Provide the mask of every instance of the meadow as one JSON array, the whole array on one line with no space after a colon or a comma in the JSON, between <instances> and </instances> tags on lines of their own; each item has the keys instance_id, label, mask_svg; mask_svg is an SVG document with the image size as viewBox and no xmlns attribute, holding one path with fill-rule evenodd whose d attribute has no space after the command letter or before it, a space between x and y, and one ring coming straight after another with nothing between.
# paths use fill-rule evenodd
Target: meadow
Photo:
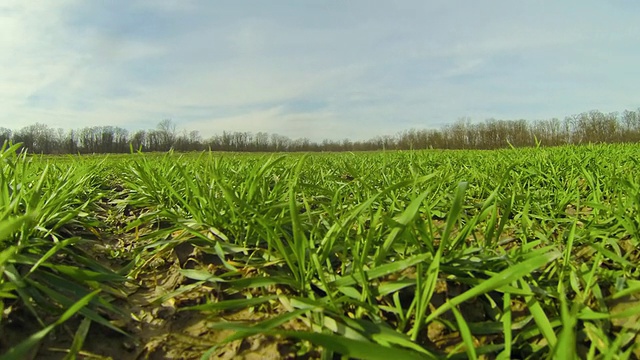
<instances>
[{"instance_id":1,"label":"meadow","mask_svg":"<svg viewBox=\"0 0 640 360\"><path fill-rule=\"evenodd\" d=\"M491 150L440 150L302 154L164 153L94 156L43 156L26 154L5 143L0 153L0 359L259 359L264 358L469 359L640 359L640 248L640 144L593 145Z\"/></svg>"}]
</instances>

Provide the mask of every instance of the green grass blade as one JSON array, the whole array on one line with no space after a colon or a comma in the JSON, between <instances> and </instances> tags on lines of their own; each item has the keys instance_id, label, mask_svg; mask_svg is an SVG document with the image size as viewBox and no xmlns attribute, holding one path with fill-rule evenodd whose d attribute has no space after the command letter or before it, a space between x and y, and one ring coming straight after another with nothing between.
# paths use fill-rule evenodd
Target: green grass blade
<instances>
[{"instance_id":1,"label":"green grass blade","mask_svg":"<svg viewBox=\"0 0 640 360\"><path fill-rule=\"evenodd\" d=\"M457 296L441 306L427 317L426 322L428 323L445 312L451 309L452 306L456 306L475 297L517 280L546 264L558 258L562 254L557 251L550 251L546 253L506 269L481 283L462 294Z\"/></svg>"},{"instance_id":2,"label":"green grass blade","mask_svg":"<svg viewBox=\"0 0 640 360\"><path fill-rule=\"evenodd\" d=\"M74 337L73 341L68 353L63 360L76 360L79 352L81 351L87 336L92 321L88 318L84 318L77 330Z\"/></svg>"},{"instance_id":3,"label":"green grass blade","mask_svg":"<svg viewBox=\"0 0 640 360\"><path fill-rule=\"evenodd\" d=\"M244 299L238 299L221 301L216 303L211 303L181 308L180 311L187 311L191 310L200 311L222 311L243 308L255 306L263 304L278 298L275 294L271 296L267 296L254 298Z\"/></svg>"},{"instance_id":4,"label":"green grass blade","mask_svg":"<svg viewBox=\"0 0 640 360\"><path fill-rule=\"evenodd\" d=\"M333 334L303 332L283 331L270 331L268 334L278 335L307 341L333 351L347 357L351 358L375 360L401 359L405 360L432 359L437 359L424 354L402 349L389 347L370 342L360 341Z\"/></svg>"},{"instance_id":5,"label":"green grass blade","mask_svg":"<svg viewBox=\"0 0 640 360\"><path fill-rule=\"evenodd\" d=\"M455 317L461 337L465 346L465 351L469 359L475 360L478 358L475 350L475 346L473 341L473 337L466 321L456 306L452 306L451 309Z\"/></svg>"},{"instance_id":6,"label":"green grass blade","mask_svg":"<svg viewBox=\"0 0 640 360\"><path fill-rule=\"evenodd\" d=\"M557 337L553 329L552 323L543 309L540 303L536 298L534 294L531 296L525 296L525 300L528 308L533 317L535 322L539 329L541 334L544 336L550 346L553 347L557 344ZM527 282L521 279L519 281L523 289L530 290L530 285L526 283Z\"/></svg>"},{"instance_id":7,"label":"green grass blade","mask_svg":"<svg viewBox=\"0 0 640 360\"><path fill-rule=\"evenodd\" d=\"M80 299L68 309L52 324L37 332L16 346L12 348L4 355L0 356L0 360L22 360L31 349L35 346L57 326L65 322L90 302L100 291L96 290Z\"/></svg>"}]
</instances>

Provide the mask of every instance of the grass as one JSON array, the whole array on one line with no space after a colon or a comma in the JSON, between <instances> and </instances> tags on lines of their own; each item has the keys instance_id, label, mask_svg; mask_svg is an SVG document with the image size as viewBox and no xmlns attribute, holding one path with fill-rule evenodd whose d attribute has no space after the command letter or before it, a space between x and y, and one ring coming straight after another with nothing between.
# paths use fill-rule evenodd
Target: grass
<instances>
[{"instance_id":1,"label":"grass","mask_svg":"<svg viewBox=\"0 0 640 360\"><path fill-rule=\"evenodd\" d=\"M34 318L39 325L21 337L22 345L14 346L3 336L2 348L7 359L18 351L44 354L64 344L66 356L153 356L193 358L240 356L251 352L278 357L443 359L448 358L561 358L614 359L637 358L640 311L638 271L640 222L639 144L476 151L381 152L301 155L174 154L135 154L125 157L33 157L15 154L15 148L5 144L0 154L0 237L4 245L0 256L3 329ZM88 331L128 333L116 340L124 344L134 339L128 350L100 349L85 341ZM48 338L53 333L66 341Z\"/></svg>"}]
</instances>

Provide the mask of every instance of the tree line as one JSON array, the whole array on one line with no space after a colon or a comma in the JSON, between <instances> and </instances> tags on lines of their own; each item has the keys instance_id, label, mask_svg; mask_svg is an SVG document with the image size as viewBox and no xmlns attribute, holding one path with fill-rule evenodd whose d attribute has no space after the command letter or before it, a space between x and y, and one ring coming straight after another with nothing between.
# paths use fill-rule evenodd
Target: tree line
<instances>
[{"instance_id":1,"label":"tree line","mask_svg":"<svg viewBox=\"0 0 640 360\"><path fill-rule=\"evenodd\" d=\"M111 126L96 126L73 130L56 129L44 124L37 123L15 131L0 126L0 145L6 141L22 144L22 148L32 153L53 154L126 153L132 149L147 152L175 150L180 151L200 151L204 150L246 152L351 151L429 149L494 149L507 147L554 146L570 144L632 142L640 142L640 108L635 111L605 113L595 110L565 117L562 121L556 118L545 120L502 120L490 119L475 124L467 117L439 129L413 129L386 136L379 136L365 141L335 140L312 141L307 138L292 139L278 134L239 132L226 132L204 140L198 131L178 131L172 120L162 120L155 129L130 132L123 128Z\"/></svg>"}]
</instances>

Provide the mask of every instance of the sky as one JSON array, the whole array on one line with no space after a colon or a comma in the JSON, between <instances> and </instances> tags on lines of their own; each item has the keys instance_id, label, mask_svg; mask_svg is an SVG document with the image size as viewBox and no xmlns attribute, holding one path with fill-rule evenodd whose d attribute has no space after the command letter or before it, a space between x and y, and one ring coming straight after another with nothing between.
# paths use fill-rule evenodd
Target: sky
<instances>
[{"instance_id":1,"label":"sky","mask_svg":"<svg viewBox=\"0 0 640 360\"><path fill-rule=\"evenodd\" d=\"M500 0L472 1L382 0L318 1L296 0L123 0L101 1L71 0L1 0L0 5L0 127L16 129L39 122L55 128L73 129L89 126L120 126L132 131L155 128L162 119L170 119L183 131L199 130L204 137L228 131L270 132L297 138L362 140L412 129L439 128L466 116L474 121L489 119L550 119L596 109L606 112L638 109L640 96L640 0Z\"/></svg>"}]
</instances>

